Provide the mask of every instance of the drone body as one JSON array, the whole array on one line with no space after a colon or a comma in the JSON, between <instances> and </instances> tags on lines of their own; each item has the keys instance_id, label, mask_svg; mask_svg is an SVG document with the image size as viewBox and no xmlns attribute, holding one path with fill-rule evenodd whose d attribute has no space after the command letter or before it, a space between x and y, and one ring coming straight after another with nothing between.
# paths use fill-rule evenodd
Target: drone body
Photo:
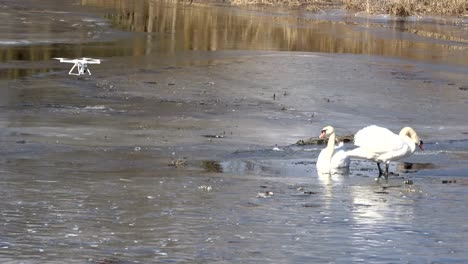
<instances>
[{"instance_id":1,"label":"drone body","mask_svg":"<svg viewBox=\"0 0 468 264\"><path fill-rule=\"evenodd\" d=\"M91 75L91 71L89 69L88 64L100 64L100 60L99 59L87 58L84 57L80 59L75 59L57 58L53 58L59 60L59 62L64 63L72 63L74 64L68 74L71 75L80 75L88 73L90 75Z\"/></svg>"}]
</instances>

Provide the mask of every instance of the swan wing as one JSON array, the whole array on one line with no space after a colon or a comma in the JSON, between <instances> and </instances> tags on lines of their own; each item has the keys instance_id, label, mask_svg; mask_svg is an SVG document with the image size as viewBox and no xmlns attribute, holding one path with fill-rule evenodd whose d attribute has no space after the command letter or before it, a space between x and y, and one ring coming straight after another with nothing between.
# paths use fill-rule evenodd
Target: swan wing
<instances>
[{"instance_id":1,"label":"swan wing","mask_svg":"<svg viewBox=\"0 0 468 264\"><path fill-rule=\"evenodd\" d=\"M335 152L330 163L330 167L335 168L344 168L349 167L350 161L350 159L346 152L344 150L340 150Z\"/></svg>"},{"instance_id":2,"label":"swan wing","mask_svg":"<svg viewBox=\"0 0 468 264\"><path fill-rule=\"evenodd\" d=\"M389 130L389 129L373 125L364 128L358 131L355 136L355 145L362 148L366 150L377 154L381 154L402 149L405 143L398 135Z\"/></svg>"},{"instance_id":3,"label":"swan wing","mask_svg":"<svg viewBox=\"0 0 468 264\"><path fill-rule=\"evenodd\" d=\"M331 173L336 174L334 173L344 174L349 168L350 163L350 159L346 152L342 150L335 152L334 153L330 162L327 159L327 154L325 149L320 152L320 153L317 160L316 167L319 173Z\"/></svg>"},{"instance_id":4,"label":"swan wing","mask_svg":"<svg viewBox=\"0 0 468 264\"><path fill-rule=\"evenodd\" d=\"M337 150L345 148L344 147L344 142L342 141L340 142L336 145L334 149Z\"/></svg>"},{"instance_id":5,"label":"swan wing","mask_svg":"<svg viewBox=\"0 0 468 264\"><path fill-rule=\"evenodd\" d=\"M328 170L329 168L329 162L325 159L327 159L326 154L326 149L322 149L317 159L316 166L318 170Z\"/></svg>"}]
</instances>

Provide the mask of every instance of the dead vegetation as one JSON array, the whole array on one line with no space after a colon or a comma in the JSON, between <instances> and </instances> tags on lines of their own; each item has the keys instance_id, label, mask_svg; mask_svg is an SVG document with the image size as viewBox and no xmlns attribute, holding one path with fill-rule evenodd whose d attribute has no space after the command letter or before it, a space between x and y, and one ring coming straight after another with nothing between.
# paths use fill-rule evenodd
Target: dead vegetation
<instances>
[{"instance_id":1,"label":"dead vegetation","mask_svg":"<svg viewBox=\"0 0 468 264\"><path fill-rule=\"evenodd\" d=\"M400 16L406 16L415 15L417 16L427 14L454 15L457 16L466 16L468 13L468 0L442 0L444 1L436 0L343 0L345 7L353 10L364 11L371 14L382 13Z\"/></svg>"},{"instance_id":2,"label":"dead vegetation","mask_svg":"<svg viewBox=\"0 0 468 264\"><path fill-rule=\"evenodd\" d=\"M323 9L342 6L343 2L340 0L230 0L231 4L238 5L249 5L274 6L301 7L313 11L319 11Z\"/></svg>"},{"instance_id":3,"label":"dead vegetation","mask_svg":"<svg viewBox=\"0 0 468 264\"><path fill-rule=\"evenodd\" d=\"M231 3L235 5L252 5L275 6L302 7L310 10L317 11L328 8L334 8L343 6L347 9L366 12L370 14L389 14L399 16L407 16L414 15L418 16L428 14L460 16L468 16L468 0L382 0L231 0Z\"/></svg>"},{"instance_id":4,"label":"dead vegetation","mask_svg":"<svg viewBox=\"0 0 468 264\"><path fill-rule=\"evenodd\" d=\"M296 143L296 145L323 145L328 143L328 139L322 139L315 137L313 137L308 139L302 140L298 140ZM342 142L345 143L349 143L353 142L354 138L354 135L347 135L343 136L337 136L336 141L336 143Z\"/></svg>"}]
</instances>

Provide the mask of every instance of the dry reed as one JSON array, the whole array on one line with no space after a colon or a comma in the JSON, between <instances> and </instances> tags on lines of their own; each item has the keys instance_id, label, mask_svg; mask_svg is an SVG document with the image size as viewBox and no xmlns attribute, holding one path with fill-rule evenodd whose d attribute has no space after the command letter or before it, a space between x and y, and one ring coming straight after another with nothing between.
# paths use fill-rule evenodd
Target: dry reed
<instances>
[{"instance_id":1,"label":"dry reed","mask_svg":"<svg viewBox=\"0 0 468 264\"><path fill-rule=\"evenodd\" d=\"M392 0L343 0L346 8L363 11L373 14L378 13L383 13L401 16L432 14L466 16L468 13L468 0Z\"/></svg>"},{"instance_id":2,"label":"dry reed","mask_svg":"<svg viewBox=\"0 0 468 264\"><path fill-rule=\"evenodd\" d=\"M300 7L304 7L310 10L318 10L344 4L345 8L353 10L365 11L371 14L381 13L386 14L390 14L400 16L431 14L447 15L464 16L468 16L468 0L231 0L231 3L235 5L255 5L278 6Z\"/></svg>"},{"instance_id":3,"label":"dry reed","mask_svg":"<svg viewBox=\"0 0 468 264\"><path fill-rule=\"evenodd\" d=\"M275 6L279 6L300 7L304 7L310 10L319 10L323 8L338 5L342 5L343 2L340 0L231 0L230 3L236 5L254 5Z\"/></svg>"}]
</instances>

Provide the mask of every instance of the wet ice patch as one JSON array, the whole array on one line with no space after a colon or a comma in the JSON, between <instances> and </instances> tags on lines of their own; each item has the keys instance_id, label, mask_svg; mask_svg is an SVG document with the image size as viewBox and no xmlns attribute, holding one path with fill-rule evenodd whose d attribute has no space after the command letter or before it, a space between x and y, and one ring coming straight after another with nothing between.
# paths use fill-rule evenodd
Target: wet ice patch
<instances>
[{"instance_id":1,"label":"wet ice patch","mask_svg":"<svg viewBox=\"0 0 468 264\"><path fill-rule=\"evenodd\" d=\"M32 44L32 41L26 40L0 40L0 45L27 45Z\"/></svg>"},{"instance_id":2,"label":"wet ice patch","mask_svg":"<svg viewBox=\"0 0 468 264\"><path fill-rule=\"evenodd\" d=\"M299 176L310 175L315 163L301 160L290 160L268 159L257 159L253 160L236 159L232 160L226 160L214 163L211 160L211 169L215 163L216 172L220 172L239 175L253 175L276 176Z\"/></svg>"},{"instance_id":3,"label":"wet ice patch","mask_svg":"<svg viewBox=\"0 0 468 264\"><path fill-rule=\"evenodd\" d=\"M74 106L58 104L48 104L46 107L50 109L54 112L70 112L78 114L84 112L108 112L113 111L113 109L104 105L96 105L78 106Z\"/></svg>"},{"instance_id":4,"label":"wet ice patch","mask_svg":"<svg viewBox=\"0 0 468 264\"><path fill-rule=\"evenodd\" d=\"M90 111L97 110L101 111L105 110L109 110L108 109L106 106L102 105L97 105L95 106L86 106L82 109L84 110L88 110Z\"/></svg>"}]
</instances>

